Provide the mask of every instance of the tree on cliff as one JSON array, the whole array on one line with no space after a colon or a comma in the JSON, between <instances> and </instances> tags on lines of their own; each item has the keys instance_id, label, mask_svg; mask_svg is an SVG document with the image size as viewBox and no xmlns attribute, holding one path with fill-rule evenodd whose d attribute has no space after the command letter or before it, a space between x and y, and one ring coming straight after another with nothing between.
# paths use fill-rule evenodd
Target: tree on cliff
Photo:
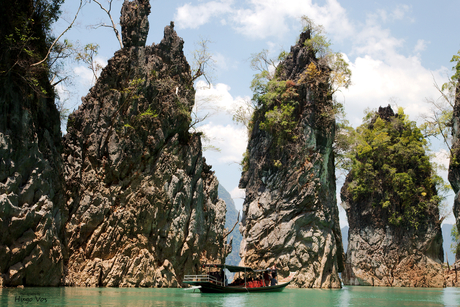
<instances>
[{"instance_id":1,"label":"tree on cliff","mask_svg":"<svg viewBox=\"0 0 460 307\"><path fill-rule=\"evenodd\" d=\"M252 113L246 111L251 108L238 109L233 120L246 124L250 134L257 116L261 120L259 128L273 135L272 151L279 151L290 142L295 142L297 138L294 130L297 125L296 111L298 114L298 92L301 87L306 86L314 93L315 99L327 101L332 99L333 105L325 104L317 121L327 121L331 119L344 118L343 105L333 95L342 88L348 88L351 84L351 72L341 53L332 51L330 47L331 43L325 35L322 26L317 26L308 16L303 16L302 21L304 25L301 37L312 60L302 66L302 72L296 72L291 76L284 75L286 70L282 63L288 55L285 51L281 52L277 59L270 58L267 50L252 55L251 62L251 68L257 72L250 86L253 92L252 107L256 111ZM343 140L336 142L335 148L338 156L341 157ZM341 124L337 124L336 129L348 128L344 120ZM276 158L273 163L277 167L281 166L281 162ZM246 118L250 115L251 119Z\"/></svg>"},{"instance_id":2,"label":"tree on cliff","mask_svg":"<svg viewBox=\"0 0 460 307\"><path fill-rule=\"evenodd\" d=\"M392 225L409 225L416 228L422 223L427 212L431 207L440 205L441 199L437 192L437 187L442 183L442 179L435 174L426 151L427 142L415 122L409 120L401 107L395 115L389 106L385 108L380 108L378 112L368 112L362 125L357 128L358 144L351 150L352 162L350 176L352 180L348 186L348 191L355 202L369 200L375 206L381 207L386 213L384 218Z\"/></svg>"},{"instance_id":3,"label":"tree on cliff","mask_svg":"<svg viewBox=\"0 0 460 307\"><path fill-rule=\"evenodd\" d=\"M0 15L2 19L0 26L0 44L3 48L0 52L0 78L3 80L8 79L18 84L23 84L32 89L39 95L52 95L54 94L47 83L42 77L49 75L49 62L46 61L39 65L33 66L33 64L41 61L47 54L53 40L51 33L51 26L58 18L61 12L59 10L63 0L38 0L36 1L24 0L18 1L3 1Z\"/></svg>"},{"instance_id":4,"label":"tree on cliff","mask_svg":"<svg viewBox=\"0 0 460 307\"><path fill-rule=\"evenodd\" d=\"M452 69L454 72L452 76L448 77L448 81L441 85L440 87L434 79L434 86L441 96L437 99L429 98L426 99L427 103L431 105L430 113L422 115L424 121L421 127L425 137L440 137L448 149L450 154L452 155L451 145L452 141L452 122L453 112L456 96L456 88L460 78L460 50L453 56L450 62L455 63Z\"/></svg>"}]
</instances>

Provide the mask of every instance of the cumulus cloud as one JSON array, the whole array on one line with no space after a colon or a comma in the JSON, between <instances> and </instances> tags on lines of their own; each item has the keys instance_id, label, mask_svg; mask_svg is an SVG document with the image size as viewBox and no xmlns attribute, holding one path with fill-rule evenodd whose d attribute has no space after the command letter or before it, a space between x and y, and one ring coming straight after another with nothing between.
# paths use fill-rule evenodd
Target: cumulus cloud
<instances>
[{"instance_id":1,"label":"cumulus cloud","mask_svg":"<svg viewBox=\"0 0 460 307\"><path fill-rule=\"evenodd\" d=\"M212 142L214 146L220 149L220 152L218 153L217 162L224 164L238 163L241 161L243 153L245 152L248 140L247 135L247 130L243 127L238 127L230 124L224 125L217 124L213 122L210 122L199 127L199 130L203 132Z\"/></svg>"},{"instance_id":2,"label":"cumulus cloud","mask_svg":"<svg viewBox=\"0 0 460 307\"><path fill-rule=\"evenodd\" d=\"M416 46L414 48L414 53L419 53L425 50L427 46L427 42L426 41L422 39L418 39Z\"/></svg>"},{"instance_id":3,"label":"cumulus cloud","mask_svg":"<svg viewBox=\"0 0 460 307\"><path fill-rule=\"evenodd\" d=\"M208 113L212 116L224 116L227 121L231 122L232 119L230 114L238 107L246 105L245 101L251 98L247 97L238 97L234 98L230 93L231 87L225 84L221 83L213 85L208 85L205 81L199 80L196 85L196 90L194 111L201 117ZM221 120L225 120L222 117Z\"/></svg>"},{"instance_id":4,"label":"cumulus cloud","mask_svg":"<svg viewBox=\"0 0 460 307\"><path fill-rule=\"evenodd\" d=\"M199 81L196 85L195 105L193 111L200 118L206 118L196 129L203 132L206 137L206 142L220 149L219 154L211 153L205 153L213 160L218 163L224 164L233 163L239 163L246 148L248 139L246 128L242 126L237 126L232 120L232 113L237 107L245 105L245 99L250 99L247 97L238 97L234 98L230 93L231 89L228 85L221 83L209 86L203 81Z\"/></svg>"},{"instance_id":5,"label":"cumulus cloud","mask_svg":"<svg viewBox=\"0 0 460 307\"><path fill-rule=\"evenodd\" d=\"M433 86L433 76L438 80L443 80L442 71L431 71L423 67L418 57L406 57L399 55L392 61L386 62L367 55L357 58L350 66L353 74L352 76L353 84L349 89L342 92L346 99L345 108L350 121L355 126L359 125L363 116L363 105L373 109L396 102L400 106L405 108L405 113L410 115L410 120L416 120L421 113L428 113L430 106L425 102L425 98L430 97L437 97L438 93Z\"/></svg>"},{"instance_id":6,"label":"cumulus cloud","mask_svg":"<svg viewBox=\"0 0 460 307\"><path fill-rule=\"evenodd\" d=\"M271 36L280 37L284 35L290 30L299 30L300 20L303 15L307 15L317 23L323 25L327 31L333 34L337 40L349 35L353 28L346 15L346 10L335 0L327 0L323 6L317 4L313 4L311 0L274 0L270 1L258 0L250 0L249 9L240 9L234 11L233 21L236 29L243 34L251 37L264 38Z\"/></svg>"},{"instance_id":7,"label":"cumulus cloud","mask_svg":"<svg viewBox=\"0 0 460 307\"><path fill-rule=\"evenodd\" d=\"M221 24L225 25L229 24L245 36L262 39L272 36L276 37L280 37L291 31L300 29L300 19L303 15L307 15L317 23L323 25L327 31L334 33L335 39L339 40L346 36L350 35L353 27L346 16L346 10L341 6L337 0L327 0L323 6L312 3L312 0L250 0L244 8L239 7L237 8L233 7L233 1L209 1L198 5L186 4L178 8L175 17L178 28L197 28L209 22L214 18L220 18Z\"/></svg>"},{"instance_id":8,"label":"cumulus cloud","mask_svg":"<svg viewBox=\"0 0 460 307\"><path fill-rule=\"evenodd\" d=\"M176 13L174 17L175 22L178 29L190 28L195 29L209 22L211 18L219 16L232 11L231 6L233 1L227 0L225 1L211 1L204 3L195 6L190 4L186 4L178 8ZM226 21L221 20L222 23Z\"/></svg>"},{"instance_id":9,"label":"cumulus cloud","mask_svg":"<svg viewBox=\"0 0 460 307\"><path fill-rule=\"evenodd\" d=\"M245 197L245 191L246 190L235 187L230 193L232 199L244 199Z\"/></svg>"}]
</instances>

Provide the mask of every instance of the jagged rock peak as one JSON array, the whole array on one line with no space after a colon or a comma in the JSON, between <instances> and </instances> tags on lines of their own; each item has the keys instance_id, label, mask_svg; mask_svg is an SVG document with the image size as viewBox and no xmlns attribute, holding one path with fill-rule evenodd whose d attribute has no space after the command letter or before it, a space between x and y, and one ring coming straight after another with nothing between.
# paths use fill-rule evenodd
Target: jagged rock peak
<instances>
[{"instance_id":1,"label":"jagged rock peak","mask_svg":"<svg viewBox=\"0 0 460 307\"><path fill-rule=\"evenodd\" d=\"M125 0L122 7L120 21L121 26L122 30L122 39L124 47L128 48L134 46L145 46L149 28L148 16L150 13L151 6L150 5L150 0L135 0L133 1Z\"/></svg>"},{"instance_id":2,"label":"jagged rock peak","mask_svg":"<svg viewBox=\"0 0 460 307\"><path fill-rule=\"evenodd\" d=\"M300 75L312 61L318 65L318 62L314 54L311 49L305 46L305 42L312 37L310 31L301 32L298 42L292 46L289 54L286 58L282 63L282 68L281 79L286 80L293 80L297 81L299 79Z\"/></svg>"},{"instance_id":3,"label":"jagged rock peak","mask_svg":"<svg viewBox=\"0 0 460 307\"><path fill-rule=\"evenodd\" d=\"M379 107L378 111L378 115L380 118L385 120L388 121L395 116L395 114L393 110L389 104L387 107Z\"/></svg>"}]
</instances>

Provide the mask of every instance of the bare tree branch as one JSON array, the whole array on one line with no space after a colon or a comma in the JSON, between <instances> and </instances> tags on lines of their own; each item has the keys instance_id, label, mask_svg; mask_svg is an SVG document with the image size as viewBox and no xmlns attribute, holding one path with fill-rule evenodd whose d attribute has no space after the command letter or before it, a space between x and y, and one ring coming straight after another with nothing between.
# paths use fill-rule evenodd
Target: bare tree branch
<instances>
[{"instance_id":1,"label":"bare tree branch","mask_svg":"<svg viewBox=\"0 0 460 307\"><path fill-rule=\"evenodd\" d=\"M82 0L80 0L80 4L76 14L73 20L69 26L56 38L48 50L47 54L44 59L38 62L31 65L32 66L36 66L42 64L49 56L53 47L59 40L73 25L77 17L82 6L83 5Z\"/></svg>"},{"instance_id":2,"label":"bare tree branch","mask_svg":"<svg viewBox=\"0 0 460 307\"><path fill-rule=\"evenodd\" d=\"M226 234L224 235L223 239L224 239L231 233L232 233L239 221L240 213L239 211L238 213L237 220L234 225L232 229Z\"/></svg>"},{"instance_id":3,"label":"bare tree branch","mask_svg":"<svg viewBox=\"0 0 460 307\"><path fill-rule=\"evenodd\" d=\"M121 37L114 21L111 14L112 0L109 1L109 8L107 9L103 7L101 3L97 0L92 0L99 5L102 10L106 12L106 13L110 19L112 24L112 26L104 25L103 26L111 27L113 29L118 40L120 45L120 48L123 48L122 38Z\"/></svg>"}]
</instances>

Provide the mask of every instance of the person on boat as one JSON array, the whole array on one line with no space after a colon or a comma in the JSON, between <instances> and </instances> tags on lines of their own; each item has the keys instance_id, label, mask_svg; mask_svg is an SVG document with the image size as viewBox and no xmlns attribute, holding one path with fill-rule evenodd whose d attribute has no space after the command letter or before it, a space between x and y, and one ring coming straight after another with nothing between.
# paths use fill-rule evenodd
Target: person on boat
<instances>
[{"instance_id":1,"label":"person on boat","mask_svg":"<svg viewBox=\"0 0 460 307\"><path fill-rule=\"evenodd\" d=\"M271 286L273 286L277 284L277 273L276 264L274 264L272 268L272 273Z\"/></svg>"},{"instance_id":2,"label":"person on boat","mask_svg":"<svg viewBox=\"0 0 460 307\"><path fill-rule=\"evenodd\" d=\"M265 286L269 286L270 284L270 275L268 271L268 270L269 269L265 270L263 274L263 278L265 283Z\"/></svg>"}]
</instances>

